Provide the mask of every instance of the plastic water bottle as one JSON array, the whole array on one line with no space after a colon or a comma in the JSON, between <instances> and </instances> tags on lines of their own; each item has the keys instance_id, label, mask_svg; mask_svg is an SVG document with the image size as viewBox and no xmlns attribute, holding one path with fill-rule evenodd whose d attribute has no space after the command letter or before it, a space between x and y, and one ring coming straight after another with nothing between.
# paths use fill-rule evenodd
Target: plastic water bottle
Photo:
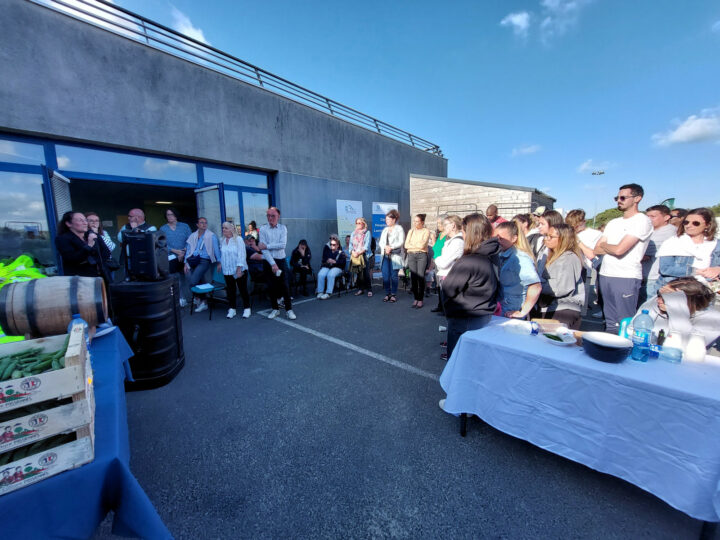
<instances>
[{"instance_id":1,"label":"plastic water bottle","mask_svg":"<svg viewBox=\"0 0 720 540\"><path fill-rule=\"evenodd\" d=\"M73 326L77 325L81 325L83 328L83 332L86 344L89 348L89 326L87 322L82 318L80 314L73 314L72 319L68 326L68 333L69 335L72 331Z\"/></svg>"},{"instance_id":2,"label":"plastic water bottle","mask_svg":"<svg viewBox=\"0 0 720 540\"><path fill-rule=\"evenodd\" d=\"M648 310L642 310L641 314L636 317L633 321L633 329L632 338L633 346L631 354L632 359L638 361L647 362L650 352L651 338L653 326L653 322Z\"/></svg>"}]
</instances>

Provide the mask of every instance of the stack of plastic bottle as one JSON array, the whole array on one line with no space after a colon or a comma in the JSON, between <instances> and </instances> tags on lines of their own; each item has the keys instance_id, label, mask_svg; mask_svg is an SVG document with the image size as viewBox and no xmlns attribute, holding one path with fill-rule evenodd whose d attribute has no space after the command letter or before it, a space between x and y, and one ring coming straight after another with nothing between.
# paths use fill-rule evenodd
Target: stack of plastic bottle
<instances>
[{"instance_id":1,"label":"stack of plastic bottle","mask_svg":"<svg viewBox=\"0 0 720 540\"><path fill-rule=\"evenodd\" d=\"M647 362L650 355L650 350L652 334L654 324L648 310L642 310L641 314L635 317L632 324L633 327L631 339L633 343L631 355L632 359L641 362Z\"/></svg>"}]
</instances>

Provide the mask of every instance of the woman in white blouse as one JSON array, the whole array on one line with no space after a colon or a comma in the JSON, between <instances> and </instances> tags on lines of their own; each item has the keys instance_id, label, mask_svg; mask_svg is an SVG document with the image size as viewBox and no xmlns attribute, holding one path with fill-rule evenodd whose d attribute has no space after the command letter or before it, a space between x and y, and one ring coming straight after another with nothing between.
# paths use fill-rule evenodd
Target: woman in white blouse
<instances>
[{"instance_id":1,"label":"woman in white blouse","mask_svg":"<svg viewBox=\"0 0 720 540\"><path fill-rule=\"evenodd\" d=\"M399 218L399 214L397 210L393 209L388 212L385 217L386 225L382 232L378 246L379 246L382 256L381 267L384 287L386 295L382 301L397 303L398 273L403 266L403 262L402 251L404 243L404 232L401 226L397 222Z\"/></svg>"},{"instance_id":2,"label":"woman in white blouse","mask_svg":"<svg viewBox=\"0 0 720 540\"><path fill-rule=\"evenodd\" d=\"M227 314L228 319L235 317L237 312L237 288L239 288L244 307L243 318L249 318L251 314L250 301L247 284L247 274L246 250L244 242L237 234L235 226L231 223L225 221L222 225L222 238L220 242L221 254L221 259L217 269L222 271L226 283L227 295L230 307Z\"/></svg>"}]
</instances>

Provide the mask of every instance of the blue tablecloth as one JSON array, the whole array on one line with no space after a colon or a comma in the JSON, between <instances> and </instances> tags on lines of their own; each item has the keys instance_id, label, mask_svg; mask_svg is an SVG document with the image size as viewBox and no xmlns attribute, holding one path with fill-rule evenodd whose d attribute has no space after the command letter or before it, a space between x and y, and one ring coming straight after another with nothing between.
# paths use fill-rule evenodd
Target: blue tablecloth
<instances>
[{"instance_id":1,"label":"blue tablecloth","mask_svg":"<svg viewBox=\"0 0 720 540\"><path fill-rule=\"evenodd\" d=\"M89 538L110 510L114 511L113 534L152 539L172 538L146 494L128 467L130 457L124 383L127 360L133 353L120 332L116 330L93 341L91 348L91 356L94 374L96 408L95 431L95 460L77 469L65 472L4 496L0 497L0 513L3 525L3 538Z\"/></svg>"}]
</instances>

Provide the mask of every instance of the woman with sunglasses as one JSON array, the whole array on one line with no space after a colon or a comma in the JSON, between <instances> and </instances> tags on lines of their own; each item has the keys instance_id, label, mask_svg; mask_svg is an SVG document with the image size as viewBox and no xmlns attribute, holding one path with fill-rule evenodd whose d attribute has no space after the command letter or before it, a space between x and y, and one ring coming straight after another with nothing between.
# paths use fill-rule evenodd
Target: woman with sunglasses
<instances>
[{"instance_id":1,"label":"woman with sunglasses","mask_svg":"<svg viewBox=\"0 0 720 540\"><path fill-rule=\"evenodd\" d=\"M544 318L557 320L572 329L579 330L581 321L581 313L585 297L584 285L582 272L583 266L582 260L583 256L578 246L574 230L568 225L563 223L549 228L544 237L544 243L548 250L548 255L545 263L539 266L539 273L542 280L542 289L539 303Z\"/></svg>"},{"instance_id":2,"label":"woman with sunglasses","mask_svg":"<svg viewBox=\"0 0 720 540\"><path fill-rule=\"evenodd\" d=\"M373 296L368 257L371 247L371 234L367 226L367 221L362 217L358 217L355 222L356 227L351 236L350 241L350 266L351 272L357 274L357 284L358 290L354 296L362 296L367 289L367 297Z\"/></svg>"},{"instance_id":3,"label":"woman with sunglasses","mask_svg":"<svg viewBox=\"0 0 720 540\"><path fill-rule=\"evenodd\" d=\"M677 236L670 238L663 243L657 253L659 260L659 278L657 282L658 289L677 277L693 276L702 281L710 281L717 280L720 275L720 243L715 238L717 226L713 212L707 208L691 209L678 228Z\"/></svg>"},{"instance_id":4,"label":"woman with sunglasses","mask_svg":"<svg viewBox=\"0 0 720 540\"><path fill-rule=\"evenodd\" d=\"M341 247L340 242L337 236L333 235L329 243L324 246L321 264L322 266L318 273L317 280L317 298L321 300L328 299L332 293L336 278L341 275L345 267L346 257Z\"/></svg>"}]
</instances>

